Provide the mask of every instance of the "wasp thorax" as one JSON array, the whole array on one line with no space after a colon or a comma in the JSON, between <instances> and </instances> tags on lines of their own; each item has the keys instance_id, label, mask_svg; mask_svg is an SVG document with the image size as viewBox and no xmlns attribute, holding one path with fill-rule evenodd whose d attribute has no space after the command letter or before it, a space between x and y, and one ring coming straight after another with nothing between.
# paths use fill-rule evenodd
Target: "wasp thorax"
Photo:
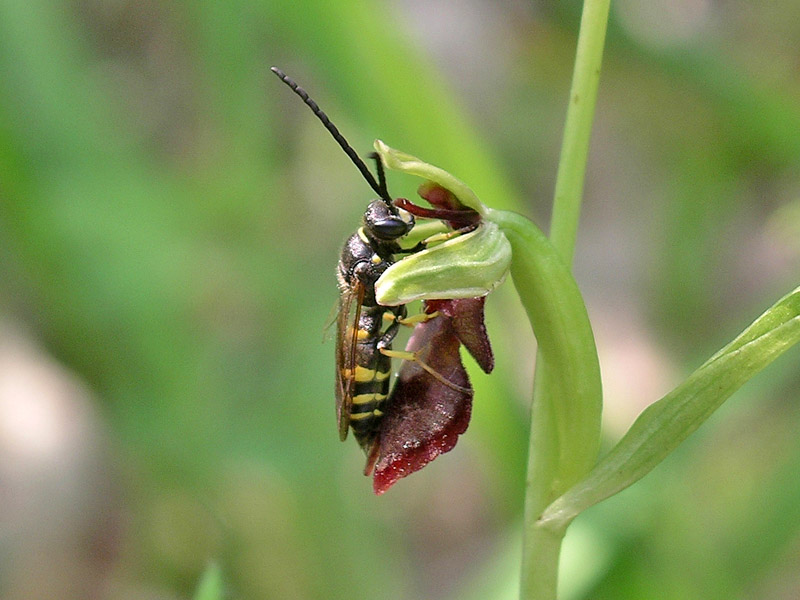
<instances>
[{"instance_id":1,"label":"wasp thorax","mask_svg":"<svg viewBox=\"0 0 800 600\"><path fill-rule=\"evenodd\" d=\"M388 205L384 200L378 199L371 202L366 209L364 216L364 225L369 235L381 240L394 240L407 234L414 226L414 216L404 210L402 215L399 209Z\"/></svg>"}]
</instances>

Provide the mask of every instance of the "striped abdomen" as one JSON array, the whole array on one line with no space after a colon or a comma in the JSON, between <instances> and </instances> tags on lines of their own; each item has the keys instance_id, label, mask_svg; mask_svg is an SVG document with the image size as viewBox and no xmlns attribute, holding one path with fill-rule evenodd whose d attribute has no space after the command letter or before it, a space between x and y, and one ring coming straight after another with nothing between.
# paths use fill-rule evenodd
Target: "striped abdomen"
<instances>
[{"instance_id":1,"label":"striped abdomen","mask_svg":"<svg viewBox=\"0 0 800 600\"><path fill-rule=\"evenodd\" d=\"M359 330L357 336L352 404L350 415L350 425L359 444L366 449L371 443L377 430L380 419L383 415L382 408L388 395L391 371L391 359L380 352L377 345L381 337L381 329L386 308L381 306L362 306L358 326Z\"/></svg>"}]
</instances>

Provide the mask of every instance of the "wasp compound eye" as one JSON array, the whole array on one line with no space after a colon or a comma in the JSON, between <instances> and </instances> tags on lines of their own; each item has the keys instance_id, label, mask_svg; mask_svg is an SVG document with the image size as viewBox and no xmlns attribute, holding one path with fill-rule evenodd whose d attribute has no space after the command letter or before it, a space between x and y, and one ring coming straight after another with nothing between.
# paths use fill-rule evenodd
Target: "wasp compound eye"
<instances>
[{"instance_id":1,"label":"wasp compound eye","mask_svg":"<svg viewBox=\"0 0 800 600\"><path fill-rule=\"evenodd\" d=\"M413 222L402 218L399 214L395 213L386 203L381 200L374 200L367 208L364 215L364 224L369 233L376 238L383 240L394 240L408 233L413 226Z\"/></svg>"},{"instance_id":2,"label":"wasp compound eye","mask_svg":"<svg viewBox=\"0 0 800 600\"><path fill-rule=\"evenodd\" d=\"M408 233L408 224L398 217L392 217L392 218L380 221L373 224L370 228L377 238L387 240L396 239Z\"/></svg>"}]
</instances>

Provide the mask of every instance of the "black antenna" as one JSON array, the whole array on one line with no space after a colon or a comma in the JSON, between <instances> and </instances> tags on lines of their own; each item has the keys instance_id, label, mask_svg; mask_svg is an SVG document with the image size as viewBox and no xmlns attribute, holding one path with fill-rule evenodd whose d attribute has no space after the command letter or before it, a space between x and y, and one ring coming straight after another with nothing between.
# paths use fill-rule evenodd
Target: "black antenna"
<instances>
[{"instance_id":1,"label":"black antenna","mask_svg":"<svg viewBox=\"0 0 800 600\"><path fill-rule=\"evenodd\" d=\"M380 184L375 178L367 166L328 117L319 107L315 101L309 97L308 93L280 69L274 66L270 69L299 96L318 118L355 165L375 192L392 207L392 202L387 190L382 166L378 159Z\"/></svg>"},{"instance_id":2,"label":"black antenna","mask_svg":"<svg viewBox=\"0 0 800 600\"><path fill-rule=\"evenodd\" d=\"M380 155L375 152L371 152L368 157L376 161L376 168L378 175L378 181L381 191L379 194L384 200L389 199L390 207L392 203L388 191L384 169Z\"/></svg>"}]
</instances>

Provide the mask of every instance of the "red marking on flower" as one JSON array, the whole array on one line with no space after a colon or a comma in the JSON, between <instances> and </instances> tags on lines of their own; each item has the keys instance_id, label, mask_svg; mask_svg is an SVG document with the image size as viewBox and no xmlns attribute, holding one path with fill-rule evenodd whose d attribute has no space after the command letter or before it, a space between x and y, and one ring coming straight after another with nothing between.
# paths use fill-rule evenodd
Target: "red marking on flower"
<instances>
[{"instance_id":1,"label":"red marking on flower","mask_svg":"<svg viewBox=\"0 0 800 600\"><path fill-rule=\"evenodd\" d=\"M419 186L418 190L418 194L436 208L450 210L467 211L471 210L460 203L454 194L445 188L431 181L427 181Z\"/></svg>"},{"instance_id":2,"label":"red marking on flower","mask_svg":"<svg viewBox=\"0 0 800 600\"><path fill-rule=\"evenodd\" d=\"M436 208L430 209L419 206L404 198L398 198L394 201L395 205L419 217L444 220L454 229L459 229L480 223L481 217L478 212L461 204L455 196L448 190L430 181L421 185L418 189L418 194Z\"/></svg>"}]
</instances>

